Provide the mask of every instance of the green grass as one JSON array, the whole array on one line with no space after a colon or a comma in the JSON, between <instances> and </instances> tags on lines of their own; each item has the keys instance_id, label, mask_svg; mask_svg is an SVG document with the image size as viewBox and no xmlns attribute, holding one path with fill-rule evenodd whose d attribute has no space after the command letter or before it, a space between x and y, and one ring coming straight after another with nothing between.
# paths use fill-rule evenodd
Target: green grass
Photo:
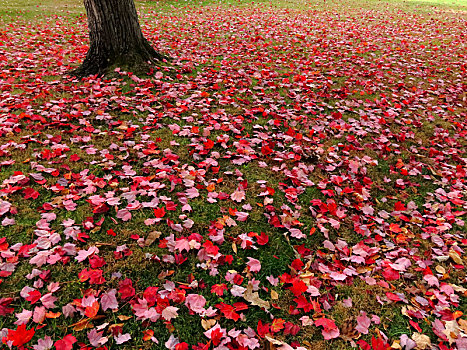
<instances>
[{"instance_id":1,"label":"green grass","mask_svg":"<svg viewBox=\"0 0 467 350\"><path fill-rule=\"evenodd\" d=\"M173 0L147 1L135 0L138 6L159 8L163 10L168 10L171 8L182 8L188 6L242 6L246 7L261 6L280 6L295 9L304 10L308 9L329 10L335 7L339 8L346 7L383 9L384 8L399 8L412 11L420 11L424 12L436 10L444 11L449 10L461 15L467 15L467 0L369 0L362 2L355 0L329 0L325 1L319 0L281 0L277 1L261 0L252 1L248 0ZM42 0L38 2L33 2L26 0L0 0L0 15L7 17L14 17L19 16L28 19L56 14L57 15L74 16L79 15L84 13L84 7L81 0L64 0L59 2L52 0Z\"/></svg>"}]
</instances>

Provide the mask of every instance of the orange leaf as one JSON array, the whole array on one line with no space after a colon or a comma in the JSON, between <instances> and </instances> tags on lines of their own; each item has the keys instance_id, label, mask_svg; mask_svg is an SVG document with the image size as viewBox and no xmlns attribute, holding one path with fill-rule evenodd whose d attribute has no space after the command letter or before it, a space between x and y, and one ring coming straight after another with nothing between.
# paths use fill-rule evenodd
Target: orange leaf
<instances>
[{"instance_id":1,"label":"orange leaf","mask_svg":"<svg viewBox=\"0 0 467 350\"><path fill-rule=\"evenodd\" d=\"M91 320L87 318L88 319L84 319L76 323L71 325L72 326L74 331L80 331L88 328L92 328L95 326L90 322Z\"/></svg>"},{"instance_id":2,"label":"orange leaf","mask_svg":"<svg viewBox=\"0 0 467 350\"><path fill-rule=\"evenodd\" d=\"M117 317L120 321L124 321L128 320L132 318L131 316L119 315Z\"/></svg>"},{"instance_id":3,"label":"orange leaf","mask_svg":"<svg viewBox=\"0 0 467 350\"><path fill-rule=\"evenodd\" d=\"M94 301L94 302L91 306L87 307L86 307L85 311L85 315L90 318L92 318L97 315L97 314L99 310L99 306L100 308L98 301Z\"/></svg>"},{"instance_id":4,"label":"orange leaf","mask_svg":"<svg viewBox=\"0 0 467 350\"><path fill-rule=\"evenodd\" d=\"M391 223L389 228L390 230L391 231L395 233L400 233L402 231L399 225L397 224Z\"/></svg>"},{"instance_id":5,"label":"orange leaf","mask_svg":"<svg viewBox=\"0 0 467 350\"><path fill-rule=\"evenodd\" d=\"M47 312L45 315L46 318L54 319L59 317L61 316L61 312L54 313L52 312Z\"/></svg>"},{"instance_id":6,"label":"orange leaf","mask_svg":"<svg viewBox=\"0 0 467 350\"><path fill-rule=\"evenodd\" d=\"M277 319L274 319L271 325L271 331L274 332L274 333L279 331L284 328L284 326L285 320L284 320L280 318L275 318Z\"/></svg>"},{"instance_id":7,"label":"orange leaf","mask_svg":"<svg viewBox=\"0 0 467 350\"><path fill-rule=\"evenodd\" d=\"M143 331L143 340L146 341L150 340L153 336L154 335L154 331L150 329Z\"/></svg>"}]
</instances>

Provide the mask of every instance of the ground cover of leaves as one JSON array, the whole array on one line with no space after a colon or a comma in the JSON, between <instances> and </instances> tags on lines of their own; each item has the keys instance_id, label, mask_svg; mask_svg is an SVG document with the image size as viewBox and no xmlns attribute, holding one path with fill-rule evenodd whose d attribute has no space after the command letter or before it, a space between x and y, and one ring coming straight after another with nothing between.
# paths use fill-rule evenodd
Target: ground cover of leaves
<instances>
[{"instance_id":1,"label":"ground cover of leaves","mask_svg":"<svg viewBox=\"0 0 467 350\"><path fill-rule=\"evenodd\" d=\"M203 6L139 2L143 31L156 48L174 59L153 72L150 77L138 77L119 69L114 78L74 80L63 75L80 63L87 50L86 17L62 11L36 16L4 16L0 21L0 340L2 348L45 349L235 349L459 349L467 349L466 290L465 285L467 133L467 81L466 16L454 11L421 12L401 10L388 5L374 8L316 3L274 6L268 3L232 6Z\"/></svg>"}]
</instances>

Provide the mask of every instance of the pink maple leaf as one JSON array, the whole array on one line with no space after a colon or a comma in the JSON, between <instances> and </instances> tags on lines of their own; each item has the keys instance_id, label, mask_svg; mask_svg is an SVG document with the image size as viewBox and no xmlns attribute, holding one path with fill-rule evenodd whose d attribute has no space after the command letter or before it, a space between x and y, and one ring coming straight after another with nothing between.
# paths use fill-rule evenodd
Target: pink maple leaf
<instances>
[{"instance_id":1,"label":"pink maple leaf","mask_svg":"<svg viewBox=\"0 0 467 350\"><path fill-rule=\"evenodd\" d=\"M108 339L107 337L103 337L103 331L99 332L94 328L89 332L87 334L89 340L92 346L93 345L95 347L99 347L107 343Z\"/></svg>"},{"instance_id":2,"label":"pink maple leaf","mask_svg":"<svg viewBox=\"0 0 467 350\"><path fill-rule=\"evenodd\" d=\"M247 266L249 267L249 271L252 272L259 272L261 269L261 264L259 260L249 257L248 258Z\"/></svg>"},{"instance_id":3,"label":"pink maple leaf","mask_svg":"<svg viewBox=\"0 0 467 350\"><path fill-rule=\"evenodd\" d=\"M366 312L362 311L361 310L360 316L357 317L357 326L354 328L358 331L363 334L368 334L368 329L371 324L371 319L367 316Z\"/></svg>"},{"instance_id":4,"label":"pink maple leaf","mask_svg":"<svg viewBox=\"0 0 467 350\"><path fill-rule=\"evenodd\" d=\"M33 314L33 312L29 310L23 309L23 311L21 312L16 314L17 320L15 323L17 325L27 324L32 316Z\"/></svg>"},{"instance_id":5,"label":"pink maple leaf","mask_svg":"<svg viewBox=\"0 0 467 350\"><path fill-rule=\"evenodd\" d=\"M178 315L177 310L178 312L178 308L173 306L168 306L163 310L161 314L164 319L168 321L169 321L177 317Z\"/></svg>"},{"instance_id":6,"label":"pink maple leaf","mask_svg":"<svg viewBox=\"0 0 467 350\"><path fill-rule=\"evenodd\" d=\"M201 313L205 311L206 300L202 295L196 294L188 294L186 297L185 304L188 308L197 313Z\"/></svg>"},{"instance_id":7,"label":"pink maple leaf","mask_svg":"<svg viewBox=\"0 0 467 350\"><path fill-rule=\"evenodd\" d=\"M246 199L245 192L242 190L237 189L236 191L231 194L230 198L234 201L239 202L239 203Z\"/></svg>"},{"instance_id":8,"label":"pink maple leaf","mask_svg":"<svg viewBox=\"0 0 467 350\"><path fill-rule=\"evenodd\" d=\"M113 338L115 339L117 345L123 344L131 339L131 335L128 333L124 334L119 334Z\"/></svg>"},{"instance_id":9,"label":"pink maple leaf","mask_svg":"<svg viewBox=\"0 0 467 350\"><path fill-rule=\"evenodd\" d=\"M132 215L130 211L126 209L122 209L118 211L116 216L123 221L129 221L131 219Z\"/></svg>"},{"instance_id":10,"label":"pink maple leaf","mask_svg":"<svg viewBox=\"0 0 467 350\"><path fill-rule=\"evenodd\" d=\"M323 326L322 334L325 340L328 340L339 337L340 333L340 332L334 321L329 319L323 318L321 318L315 321L315 326Z\"/></svg>"},{"instance_id":11,"label":"pink maple leaf","mask_svg":"<svg viewBox=\"0 0 467 350\"><path fill-rule=\"evenodd\" d=\"M101 298L101 302L102 310L105 311L108 309L112 309L113 310L118 309L118 302L116 296L117 291L114 289L112 289L107 292L103 294Z\"/></svg>"},{"instance_id":12,"label":"pink maple leaf","mask_svg":"<svg viewBox=\"0 0 467 350\"><path fill-rule=\"evenodd\" d=\"M38 340L37 344L35 345L33 345L33 349L36 350L47 350L52 349L53 345L54 345L53 341L50 336L46 336L43 338ZM61 349L57 347L57 350L64 350L66 349Z\"/></svg>"},{"instance_id":13,"label":"pink maple leaf","mask_svg":"<svg viewBox=\"0 0 467 350\"><path fill-rule=\"evenodd\" d=\"M53 296L52 293L48 293L44 295L43 295L40 300L45 308L50 309L55 308L55 301L57 301L57 297Z\"/></svg>"}]
</instances>

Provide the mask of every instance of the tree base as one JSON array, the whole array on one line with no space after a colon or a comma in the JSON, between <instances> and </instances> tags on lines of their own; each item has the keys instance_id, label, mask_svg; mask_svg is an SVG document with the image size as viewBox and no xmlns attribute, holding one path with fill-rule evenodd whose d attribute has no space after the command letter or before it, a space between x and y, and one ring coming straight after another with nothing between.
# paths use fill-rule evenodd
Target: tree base
<instances>
[{"instance_id":1,"label":"tree base","mask_svg":"<svg viewBox=\"0 0 467 350\"><path fill-rule=\"evenodd\" d=\"M104 54L90 50L80 67L70 72L69 75L80 78L94 75L101 76L107 75L113 72L115 68L119 67L136 74L146 74L157 64L165 60L169 60L169 58L161 54L152 48L152 46L145 40L141 47L135 48L129 52L123 53L118 55L112 54Z\"/></svg>"}]
</instances>

